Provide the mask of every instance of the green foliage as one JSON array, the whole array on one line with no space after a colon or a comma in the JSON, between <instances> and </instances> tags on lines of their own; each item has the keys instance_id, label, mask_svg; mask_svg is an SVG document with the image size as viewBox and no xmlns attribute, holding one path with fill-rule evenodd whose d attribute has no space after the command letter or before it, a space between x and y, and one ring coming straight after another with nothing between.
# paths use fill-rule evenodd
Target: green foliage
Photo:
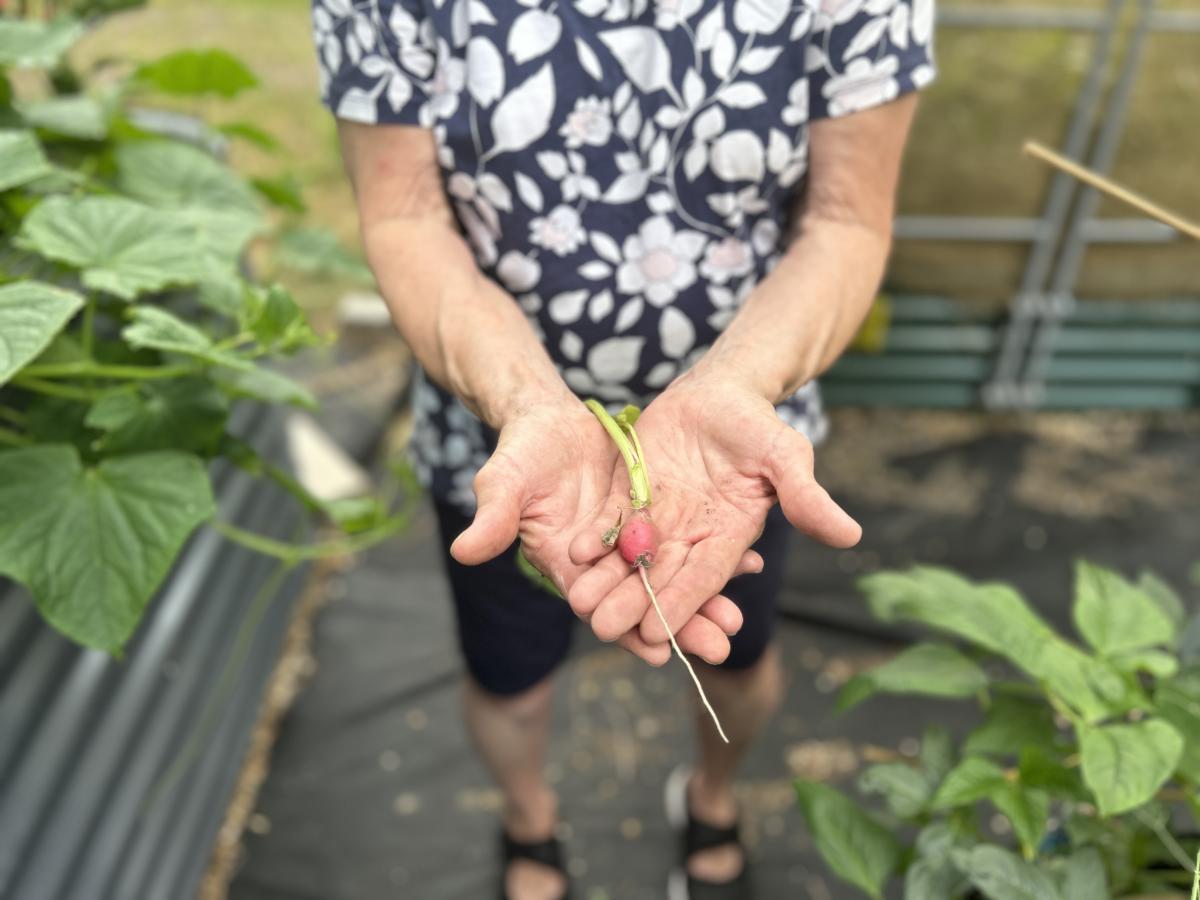
<instances>
[{"instance_id":1,"label":"green foliage","mask_svg":"<svg viewBox=\"0 0 1200 900\"><path fill-rule=\"evenodd\" d=\"M1086 648L1055 632L1010 586L977 584L940 569L923 567L868 576L860 583L875 614L888 621L914 621L962 641L963 647L922 642L849 681L838 703L843 710L879 693L974 699L982 708L982 722L955 743L943 730L926 733L919 758L872 765L859 775L859 793L883 799L879 819L828 785L800 783L801 807L819 849L833 872L870 895L879 897L889 876L903 876L905 900L954 900L980 896L994 900L1088 900L1152 891L1192 877L1192 862L1166 830L1172 801L1200 812L1200 667L1186 654L1192 622L1180 597L1163 581L1145 573L1135 582L1094 564L1076 565L1073 619ZM1010 834L998 839L982 826L998 815L1007 820ZM1149 866L1177 864L1171 879ZM906 847L892 835L911 836Z\"/></svg>"},{"instance_id":2,"label":"green foliage","mask_svg":"<svg viewBox=\"0 0 1200 900\"><path fill-rule=\"evenodd\" d=\"M229 537L292 565L303 559L362 548L404 526L413 489L408 483L386 500L370 497L323 503L226 431L232 408L243 399L311 407L316 401L305 388L271 367L278 358L318 343L302 311L282 286L257 284L243 275L248 242L278 229L267 203L291 213L305 208L296 180L284 175L248 181L203 148L133 127L127 103L144 106L152 95L230 97L258 83L246 65L221 50L186 51L162 57L99 89L70 68L66 53L91 19L136 4L137 0L78 0L65 6L79 15L49 22L0 18L0 245L5 249L0 264L0 574L24 584L47 622L81 644L117 653L134 632L144 610L192 531L207 521ZM329 542L301 548L248 533L217 520L207 462L221 456L288 491L343 533ZM274 138L249 123L230 123L223 133L268 148ZM10 68L44 70L10 80ZM338 249L314 229L309 239Z\"/></svg>"},{"instance_id":3,"label":"green foliage","mask_svg":"<svg viewBox=\"0 0 1200 900\"><path fill-rule=\"evenodd\" d=\"M245 64L230 54L220 49L185 50L172 53L139 67L134 77L136 82L166 94L189 96L212 95L229 98L258 85L258 80Z\"/></svg>"}]
</instances>

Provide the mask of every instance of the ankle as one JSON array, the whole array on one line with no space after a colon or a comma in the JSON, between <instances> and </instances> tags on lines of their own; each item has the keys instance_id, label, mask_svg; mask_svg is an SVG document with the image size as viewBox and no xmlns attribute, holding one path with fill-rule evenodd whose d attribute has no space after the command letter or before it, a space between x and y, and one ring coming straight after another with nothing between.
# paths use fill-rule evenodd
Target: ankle
<instances>
[{"instance_id":1,"label":"ankle","mask_svg":"<svg viewBox=\"0 0 1200 900\"><path fill-rule=\"evenodd\" d=\"M551 837L558 822L557 813L557 795L547 787L524 792L518 797L509 797L505 805L503 817L504 825L510 836L517 840L539 840Z\"/></svg>"},{"instance_id":2,"label":"ankle","mask_svg":"<svg viewBox=\"0 0 1200 900\"><path fill-rule=\"evenodd\" d=\"M687 795L689 808L700 820L720 826L733 824L737 818L737 807L732 781L707 778L702 770L696 770L689 781Z\"/></svg>"}]
</instances>

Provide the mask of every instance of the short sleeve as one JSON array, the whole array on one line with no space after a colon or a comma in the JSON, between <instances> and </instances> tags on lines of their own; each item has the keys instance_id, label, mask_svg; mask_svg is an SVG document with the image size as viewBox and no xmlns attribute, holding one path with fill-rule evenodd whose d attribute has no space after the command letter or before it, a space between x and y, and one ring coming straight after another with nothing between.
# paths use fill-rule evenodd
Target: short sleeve
<instances>
[{"instance_id":1,"label":"short sleeve","mask_svg":"<svg viewBox=\"0 0 1200 900\"><path fill-rule=\"evenodd\" d=\"M322 102L339 118L362 123L431 125L433 116L427 88L435 70L435 42L432 23L426 19L417 0L312 0L312 25L318 60Z\"/></svg>"},{"instance_id":2,"label":"short sleeve","mask_svg":"<svg viewBox=\"0 0 1200 900\"><path fill-rule=\"evenodd\" d=\"M935 75L933 50L934 0L823 0L816 15L806 59L809 82L810 120L841 116L883 104L931 82Z\"/></svg>"}]
</instances>

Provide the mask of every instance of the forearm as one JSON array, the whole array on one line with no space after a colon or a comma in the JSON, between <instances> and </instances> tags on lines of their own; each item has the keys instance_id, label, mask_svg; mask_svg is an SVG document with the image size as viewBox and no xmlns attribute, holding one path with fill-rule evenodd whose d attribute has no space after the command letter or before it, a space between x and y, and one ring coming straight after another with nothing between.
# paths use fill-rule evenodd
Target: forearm
<instances>
[{"instance_id":1,"label":"forearm","mask_svg":"<svg viewBox=\"0 0 1200 900\"><path fill-rule=\"evenodd\" d=\"M504 290L480 272L467 245L450 224L424 219L396 218L380 222L363 232L368 260L395 323L429 377L459 397L480 418L496 430L522 410L537 403L570 401L572 396L516 302Z\"/></svg>"},{"instance_id":2,"label":"forearm","mask_svg":"<svg viewBox=\"0 0 1200 900\"><path fill-rule=\"evenodd\" d=\"M852 339L876 294L889 251L889 236L853 223L810 219L802 223L802 232L773 271L758 284L740 311L696 368L698 373L719 372L722 377L734 377L776 404L833 364Z\"/></svg>"},{"instance_id":3,"label":"forearm","mask_svg":"<svg viewBox=\"0 0 1200 900\"><path fill-rule=\"evenodd\" d=\"M740 311L697 368L719 370L721 374L748 380L749 386L776 403L830 366L849 344L878 290L890 247L896 190L903 150L916 106L915 94L842 119L816 121L811 128L810 167L807 190L797 201L795 237L778 265L753 291Z\"/></svg>"},{"instance_id":4,"label":"forearm","mask_svg":"<svg viewBox=\"0 0 1200 900\"><path fill-rule=\"evenodd\" d=\"M464 401L484 422L497 429L519 412L535 404L573 399L513 297L482 274L458 227L443 189L432 136L426 130L407 127L373 126L341 122L339 128L344 159L355 193L367 259L396 325L429 376Z\"/></svg>"}]
</instances>

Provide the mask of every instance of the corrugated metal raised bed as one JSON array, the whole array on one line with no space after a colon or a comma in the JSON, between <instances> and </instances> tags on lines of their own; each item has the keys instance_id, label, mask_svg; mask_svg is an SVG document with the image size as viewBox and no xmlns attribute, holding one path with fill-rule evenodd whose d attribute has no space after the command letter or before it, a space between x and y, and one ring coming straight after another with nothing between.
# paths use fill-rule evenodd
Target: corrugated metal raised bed
<instances>
[{"instance_id":1,"label":"corrugated metal raised bed","mask_svg":"<svg viewBox=\"0 0 1200 900\"><path fill-rule=\"evenodd\" d=\"M223 540L206 527L194 536L151 606L124 659L76 646L45 625L21 590L0 582L0 898L19 900L177 900L195 895L255 720L264 686L276 659L303 568L281 577L278 562ZM225 466L214 474L223 519L278 539L291 539L308 526L297 504L275 486ZM286 458L285 411L241 410L239 434L255 443L266 457L282 463Z\"/></svg>"}]
</instances>

